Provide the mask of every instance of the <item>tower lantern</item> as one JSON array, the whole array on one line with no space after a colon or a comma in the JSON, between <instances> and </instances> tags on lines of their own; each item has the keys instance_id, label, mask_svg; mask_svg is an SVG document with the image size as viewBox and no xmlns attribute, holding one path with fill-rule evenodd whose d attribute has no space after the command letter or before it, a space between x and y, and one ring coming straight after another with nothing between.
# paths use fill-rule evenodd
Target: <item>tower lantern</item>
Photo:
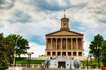
<instances>
[{"instance_id":1,"label":"tower lantern","mask_svg":"<svg viewBox=\"0 0 106 70\"><path fill-rule=\"evenodd\" d=\"M70 19L66 18L66 16L64 12L64 16L65 17L61 18L61 29L59 30L65 31L69 31L69 27L68 22L69 24L69 20Z\"/></svg>"}]
</instances>

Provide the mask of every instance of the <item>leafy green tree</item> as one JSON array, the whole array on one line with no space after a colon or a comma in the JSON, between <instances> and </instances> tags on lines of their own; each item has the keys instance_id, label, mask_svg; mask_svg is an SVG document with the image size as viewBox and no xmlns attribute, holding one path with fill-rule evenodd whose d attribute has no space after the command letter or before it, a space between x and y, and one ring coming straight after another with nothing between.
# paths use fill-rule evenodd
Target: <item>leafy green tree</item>
<instances>
[{"instance_id":1,"label":"leafy green tree","mask_svg":"<svg viewBox=\"0 0 106 70\"><path fill-rule=\"evenodd\" d=\"M0 69L5 68L9 67L8 66L7 62L8 64L8 59L6 57L6 53L4 52L5 48L4 49L3 41L4 39L2 34L0 34Z\"/></svg>"},{"instance_id":2,"label":"leafy green tree","mask_svg":"<svg viewBox=\"0 0 106 70\"><path fill-rule=\"evenodd\" d=\"M90 48L89 46L90 50L89 53L93 55L97 60L98 64L98 67L100 67L100 61L99 63L101 55L102 43L104 40L102 36L103 35L98 34L96 36L95 34L93 41L91 41Z\"/></svg>"},{"instance_id":3,"label":"leafy green tree","mask_svg":"<svg viewBox=\"0 0 106 70\"><path fill-rule=\"evenodd\" d=\"M10 64L13 64L14 55L14 51L15 49L18 56L20 56L22 54L28 53L27 52L28 47L29 49L28 45L28 41L21 36L20 35L12 34L11 34L6 37L3 36L3 34L0 34L0 70L3 70L9 67Z\"/></svg>"},{"instance_id":4,"label":"leafy green tree","mask_svg":"<svg viewBox=\"0 0 106 70\"><path fill-rule=\"evenodd\" d=\"M102 61L103 65L106 65L106 39L104 42L103 40L102 47Z\"/></svg>"},{"instance_id":5,"label":"leafy green tree","mask_svg":"<svg viewBox=\"0 0 106 70\"><path fill-rule=\"evenodd\" d=\"M26 54L27 53L27 49L29 49L28 45L28 41L26 39L19 35L13 34L11 34L7 36L6 39L10 41L13 45L14 47L15 52L16 50L16 55L18 55L20 57L21 54Z\"/></svg>"},{"instance_id":6,"label":"leafy green tree","mask_svg":"<svg viewBox=\"0 0 106 70\"><path fill-rule=\"evenodd\" d=\"M6 37L5 39L1 33L0 35L0 70L2 70L8 68L8 67L10 63L11 58L12 59L10 52L9 54L10 50L11 49L9 48L13 46L9 46L11 45L9 43L9 41L6 41Z\"/></svg>"},{"instance_id":7,"label":"leafy green tree","mask_svg":"<svg viewBox=\"0 0 106 70\"><path fill-rule=\"evenodd\" d=\"M3 44L6 44L7 50L7 55L9 64L13 64L14 52L14 47L12 43L8 40L5 38L5 43Z\"/></svg>"},{"instance_id":8,"label":"leafy green tree","mask_svg":"<svg viewBox=\"0 0 106 70\"><path fill-rule=\"evenodd\" d=\"M91 40L90 47L89 47L90 49L89 53L94 55L95 58L101 55L99 54L101 53L96 53L99 51L96 49L101 49L102 43L104 41L103 37L99 34L98 33L95 37L94 35L94 38L92 42Z\"/></svg>"}]
</instances>

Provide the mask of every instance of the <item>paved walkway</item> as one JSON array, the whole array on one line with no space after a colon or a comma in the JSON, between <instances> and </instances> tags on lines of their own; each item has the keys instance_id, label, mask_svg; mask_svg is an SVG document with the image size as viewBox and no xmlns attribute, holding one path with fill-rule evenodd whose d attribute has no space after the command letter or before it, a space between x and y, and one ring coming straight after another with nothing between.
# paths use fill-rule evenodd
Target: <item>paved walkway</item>
<instances>
[{"instance_id":1,"label":"paved walkway","mask_svg":"<svg viewBox=\"0 0 106 70\"><path fill-rule=\"evenodd\" d=\"M71 69L50 69L38 68L32 68L20 67L15 67L15 69L12 67L11 67L8 69L6 70L73 70ZM73 69L76 70L102 70L100 69Z\"/></svg>"}]
</instances>

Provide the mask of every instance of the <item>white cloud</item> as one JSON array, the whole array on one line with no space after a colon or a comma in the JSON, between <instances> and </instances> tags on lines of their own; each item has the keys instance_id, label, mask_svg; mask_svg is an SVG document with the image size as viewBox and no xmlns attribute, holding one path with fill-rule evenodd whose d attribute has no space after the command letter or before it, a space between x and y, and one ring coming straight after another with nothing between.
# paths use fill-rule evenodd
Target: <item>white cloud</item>
<instances>
[{"instance_id":1,"label":"white cloud","mask_svg":"<svg viewBox=\"0 0 106 70\"><path fill-rule=\"evenodd\" d=\"M30 50L29 48L28 52L33 52L35 54L32 54L32 57L38 57L40 55L45 55L45 46L41 45L39 45L35 43L30 42L29 44Z\"/></svg>"},{"instance_id":2,"label":"white cloud","mask_svg":"<svg viewBox=\"0 0 106 70\"><path fill-rule=\"evenodd\" d=\"M83 46L84 50L84 55L87 56L89 52L89 43L90 45L89 41L84 40Z\"/></svg>"}]
</instances>

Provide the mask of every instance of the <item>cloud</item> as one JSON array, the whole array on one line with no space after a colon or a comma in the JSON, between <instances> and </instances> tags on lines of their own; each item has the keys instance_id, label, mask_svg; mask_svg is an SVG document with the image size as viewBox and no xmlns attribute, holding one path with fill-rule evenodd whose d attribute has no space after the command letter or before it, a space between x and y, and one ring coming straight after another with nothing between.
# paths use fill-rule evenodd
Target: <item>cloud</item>
<instances>
[{"instance_id":1,"label":"cloud","mask_svg":"<svg viewBox=\"0 0 106 70\"><path fill-rule=\"evenodd\" d=\"M46 45L45 44L45 34L53 32L59 30L60 26L60 22L61 16L62 18L64 14L63 10L66 9L66 15L70 20L70 30L81 32L83 32L85 37L86 45L84 45L86 51L87 48L85 47L88 46L90 41L92 40L92 37L98 33L102 34L105 38L106 36L106 31L105 33L106 27L106 15L105 17L106 11L105 7L106 5L106 1L104 0L16 0L13 7L11 9L5 10L0 9L0 32L2 32L6 34L7 35L10 33L15 33L20 34L26 38L30 43L34 42L36 46ZM41 46L43 47L45 46ZM87 50L86 52L88 52Z\"/></svg>"},{"instance_id":2,"label":"cloud","mask_svg":"<svg viewBox=\"0 0 106 70\"><path fill-rule=\"evenodd\" d=\"M37 44L37 43L30 42L29 45L30 49L26 52L30 53L34 52L33 53L31 56L32 58L39 57L41 55L45 55L45 46ZM23 57L28 57L28 55L20 55Z\"/></svg>"},{"instance_id":3,"label":"cloud","mask_svg":"<svg viewBox=\"0 0 106 70\"><path fill-rule=\"evenodd\" d=\"M84 51L83 53L86 57L88 55L89 51L89 42L85 41L84 42L83 46L84 44Z\"/></svg>"},{"instance_id":4,"label":"cloud","mask_svg":"<svg viewBox=\"0 0 106 70\"><path fill-rule=\"evenodd\" d=\"M33 52L35 54L32 54L32 57L38 57L40 55L44 55L45 53L45 46L36 44L37 43L30 42L29 47L31 48L27 51L29 52Z\"/></svg>"},{"instance_id":5,"label":"cloud","mask_svg":"<svg viewBox=\"0 0 106 70\"><path fill-rule=\"evenodd\" d=\"M76 8L81 8L85 6L86 5L86 1L81 1L83 0L79 1L81 0L78 1L74 0L69 1L71 0L52 0L54 1L50 0L46 0L42 1L43 0L38 0L34 1L36 0L31 0L31 4L33 4L33 5L38 7L40 10L53 12L56 11L61 11L65 9Z\"/></svg>"},{"instance_id":6,"label":"cloud","mask_svg":"<svg viewBox=\"0 0 106 70\"><path fill-rule=\"evenodd\" d=\"M30 19L33 18L29 15L27 14L29 13L22 12L24 11L16 10L13 14L13 16L9 18L11 19L7 20L11 23L29 23L33 20ZM13 18L14 18L14 19L13 20Z\"/></svg>"}]
</instances>

